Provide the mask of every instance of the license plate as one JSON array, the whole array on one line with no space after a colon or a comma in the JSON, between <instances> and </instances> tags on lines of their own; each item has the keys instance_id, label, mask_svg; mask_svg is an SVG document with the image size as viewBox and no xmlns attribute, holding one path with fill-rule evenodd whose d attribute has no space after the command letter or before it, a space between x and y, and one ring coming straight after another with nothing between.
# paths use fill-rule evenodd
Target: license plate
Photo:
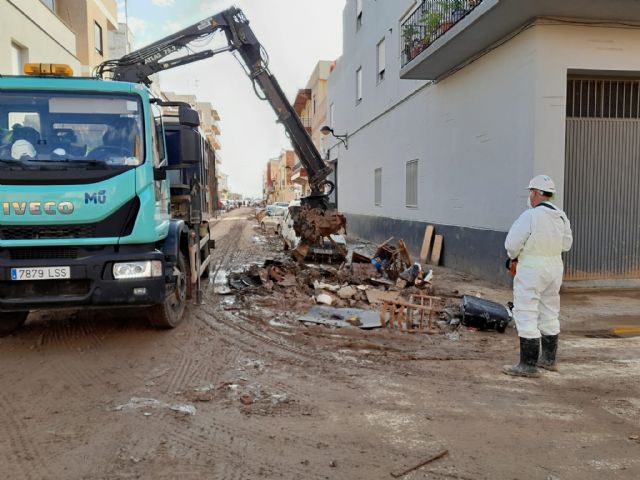
<instances>
[{"instance_id":1,"label":"license plate","mask_svg":"<svg viewBox=\"0 0 640 480\"><path fill-rule=\"evenodd\" d=\"M70 279L70 267L66 266L62 266L60 267L39 267L17 268L11 268L11 279L14 281L41 280L58 279Z\"/></svg>"}]
</instances>

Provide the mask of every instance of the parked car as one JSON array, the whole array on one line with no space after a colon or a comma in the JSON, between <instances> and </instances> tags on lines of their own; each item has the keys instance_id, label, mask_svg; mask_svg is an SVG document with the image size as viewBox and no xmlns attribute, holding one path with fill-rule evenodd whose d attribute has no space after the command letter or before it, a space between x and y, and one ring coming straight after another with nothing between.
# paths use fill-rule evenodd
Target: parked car
<instances>
[{"instance_id":1,"label":"parked car","mask_svg":"<svg viewBox=\"0 0 640 480\"><path fill-rule=\"evenodd\" d=\"M289 204L279 232L283 240L285 250L294 249L298 246L300 239L295 232L293 225L293 215L298 208L302 205L300 200L292 200ZM344 258L343 254L337 250L331 241L325 240L322 245L313 245L309 250L308 257L323 255L338 258ZM346 253L346 241L343 235L333 234L330 240L343 247Z\"/></svg>"},{"instance_id":2,"label":"parked car","mask_svg":"<svg viewBox=\"0 0 640 480\"><path fill-rule=\"evenodd\" d=\"M282 225L285 215L288 210L284 207L275 205L271 206L271 205L266 208L265 214L260 221L260 226L263 231L274 230L277 234L281 234ZM268 207L273 207L271 209Z\"/></svg>"}]
</instances>

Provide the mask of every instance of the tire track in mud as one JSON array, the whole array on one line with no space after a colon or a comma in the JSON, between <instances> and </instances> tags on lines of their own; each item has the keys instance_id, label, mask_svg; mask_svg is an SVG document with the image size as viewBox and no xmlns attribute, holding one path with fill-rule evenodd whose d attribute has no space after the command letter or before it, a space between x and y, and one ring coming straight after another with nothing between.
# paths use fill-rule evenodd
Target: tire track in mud
<instances>
[{"instance_id":1,"label":"tire track in mud","mask_svg":"<svg viewBox=\"0 0 640 480\"><path fill-rule=\"evenodd\" d=\"M100 333L95 319L87 319L80 317L76 314L63 321L55 321L48 320L41 327L43 330L38 341L39 347L54 347L63 346L69 348L87 350L94 350L100 348L104 343L104 339L109 330Z\"/></svg>"},{"instance_id":2,"label":"tire track in mud","mask_svg":"<svg viewBox=\"0 0 640 480\"><path fill-rule=\"evenodd\" d=\"M255 424L245 428L236 420L229 420L225 413L219 411L200 420L197 432L193 426L183 424L167 425L173 422L164 422L157 420L157 424L162 430L162 436L175 446L178 445L191 455L193 460L183 457L176 457L172 465L180 465L192 470L202 468L202 457L213 460L215 466L206 465L207 478L224 480L243 480L249 478L262 478L265 473L270 472L280 475L284 472L298 474L293 478L324 479L325 475L314 472L312 467L305 468L277 461L266 449L262 455L258 446L268 444L273 436L273 431L261 428ZM286 436L287 441L299 445L303 445L311 450L316 448L317 441L301 435ZM252 463L240 460L246 456L252 456Z\"/></svg>"},{"instance_id":3,"label":"tire track in mud","mask_svg":"<svg viewBox=\"0 0 640 480\"><path fill-rule=\"evenodd\" d=\"M50 478L51 474L48 469L44 456L39 450L36 443L28 434L28 430L24 421L20 420L18 412L12 409L11 402L0 392L0 430L7 444L3 448L4 452L0 452L0 458L5 457L6 461L2 462L2 474L4 478L34 480L45 478Z\"/></svg>"},{"instance_id":4,"label":"tire track in mud","mask_svg":"<svg viewBox=\"0 0 640 480\"><path fill-rule=\"evenodd\" d=\"M212 265L210 277L214 282L219 273L223 268L227 269L233 262L234 258L240 250L241 245L237 242L242 242L245 224L241 219L233 222L226 234L216 241L216 248L212 256Z\"/></svg>"},{"instance_id":5,"label":"tire track in mud","mask_svg":"<svg viewBox=\"0 0 640 480\"><path fill-rule=\"evenodd\" d=\"M55 378L57 383L68 391L72 391L83 398L89 388L96 388L101 389L102 380L103 376L95 371L94 371L90 362L79 364L73 360L73 362L58 360L53 360L48 364L48 368L52 370L51 378Z\"/></svg>"}]
</instances>

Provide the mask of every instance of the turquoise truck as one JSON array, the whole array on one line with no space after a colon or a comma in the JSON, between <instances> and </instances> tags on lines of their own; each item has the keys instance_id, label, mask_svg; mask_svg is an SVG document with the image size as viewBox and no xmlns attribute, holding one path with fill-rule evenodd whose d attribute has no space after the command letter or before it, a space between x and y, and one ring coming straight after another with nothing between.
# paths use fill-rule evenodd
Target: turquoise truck
<instances>
[{"instance_id":1,"label":"turquoise truck","mask_svg":"<svg viewBox=\"0 0 640 480\"><path fill-rule=\"evenodd\" d=\"M233 7L117 60L106 61L98 67L95 78L72 77L68 66L53 64L32 64L25 66L25 76L0 76L0 335L21 327L31 310L77 307L134 306L144 307L153 326L172 329L181 321L190 293L200 296L199 279L207 273L214 243L210 235L209 216L218 205L212 187L214 155L199 131L199 115L186 104L166 102L153 96L149 88L151 74L210 57L223 51L237 51L258 95L270 103L287 132L298 157L309 173L312 194L304 199L300 216L294 220L304 242L312 243L345 223L328 200L327 188L333 188L326 178L331 171L321 157L290 103L269 71L267 58L242 11ZM216 50L193 51L189 44L223 31L229 46ZM187 56L173 56L186 48Z\"/></svg>"}]
</instances>

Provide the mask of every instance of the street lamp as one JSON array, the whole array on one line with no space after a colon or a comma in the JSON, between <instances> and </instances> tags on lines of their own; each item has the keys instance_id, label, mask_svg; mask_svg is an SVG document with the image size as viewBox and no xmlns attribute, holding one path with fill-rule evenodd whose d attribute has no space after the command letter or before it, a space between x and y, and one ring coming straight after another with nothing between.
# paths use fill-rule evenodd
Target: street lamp
<instances>
[{"instance_id":1,"label":"street lamp","mask_svg":"<svg viewBox=\"0 0 640 480\"><path fill-rule=\"evenodd\" d=\"M342 142L342 143L345 147L345 149L348 149L348 133L346 133L342 135L337 135L332 128L326 125L320 129L320 131L323 135L327 135L330 134L337 139Z\"/></svg>"}]
</instances>

